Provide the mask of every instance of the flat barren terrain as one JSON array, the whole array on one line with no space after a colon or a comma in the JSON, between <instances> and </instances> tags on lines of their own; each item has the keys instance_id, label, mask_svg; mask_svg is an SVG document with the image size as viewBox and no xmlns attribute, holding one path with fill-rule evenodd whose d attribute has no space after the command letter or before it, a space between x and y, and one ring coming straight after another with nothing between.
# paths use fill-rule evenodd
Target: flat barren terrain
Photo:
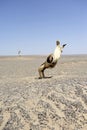
<instances>
[{"instance_id":1,"label":"flat barren terrain","mask_svg":"<svg viewBox=\"0 0 87 130\"><path fill-rule=\"evenodd\" d=\"M0 57L0 130L87 130L87 55L82 55L74 56L76 55L72 56L62 56L59 60L58 64L55 68L46 70L45 73L46 76L52 76L52 78L38 79L39 75L38 74L38 67L44 62L46 57L44 56L26 56L16 57L18 56L12 57Z\"/></svg>"}]
</instances>

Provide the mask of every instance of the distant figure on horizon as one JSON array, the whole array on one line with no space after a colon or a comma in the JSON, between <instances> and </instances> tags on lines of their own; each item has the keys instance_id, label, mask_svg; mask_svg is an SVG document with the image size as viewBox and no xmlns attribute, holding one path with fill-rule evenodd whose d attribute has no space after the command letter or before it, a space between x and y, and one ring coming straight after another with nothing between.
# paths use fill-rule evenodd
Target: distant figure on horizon
<instances>
[{"instance_id":1,"label":"distant figure on horizon","mask_svg":"<svg viewBox=\"0 0 87 130\"><path fill-rule=\"evenodd\" d=\"M52 68L55 67L56 63L57 65L58 60L60 57L64 47L67 45L65 44L64 44L61 46L59 41L56 41L56 47L54 51L54 53L49 55L44 63L40 65L39 69L38 70L40 78L39 76L40 80L42 78L46 78L44 74L44 70L48 68Z\"/></svg>"},{"instance_id":2,"label":"distant figure on horizon","mask_svg":"<svg viewBox=\"0 0 87 130\"><path fill-rule=\"evenodd\" d=\"M18 56L21 56L21 50L18 51Z\"/></svg>"}]
</instances>

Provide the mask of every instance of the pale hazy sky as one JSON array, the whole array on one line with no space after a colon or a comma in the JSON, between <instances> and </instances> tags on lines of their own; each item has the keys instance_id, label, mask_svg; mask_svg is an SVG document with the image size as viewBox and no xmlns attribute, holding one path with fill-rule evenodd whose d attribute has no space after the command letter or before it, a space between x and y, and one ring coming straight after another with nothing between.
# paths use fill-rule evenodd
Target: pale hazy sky
<instances>
[{"instance_id":1,"label":"pale hazy sky","mask_svg":"<svg viewBox=\"0 0 87 130\"><path fill-rule=\"evenodd\" d=\"M21 50L23 55L44 54L48 54L52 52L54 50L55 46L56 40L60 40L61 44L66 43L68 44L64 50L63 54L87 54L87 0L0 0L0 55L16 55L18 50Z\"/></svg>"}]
</instances>

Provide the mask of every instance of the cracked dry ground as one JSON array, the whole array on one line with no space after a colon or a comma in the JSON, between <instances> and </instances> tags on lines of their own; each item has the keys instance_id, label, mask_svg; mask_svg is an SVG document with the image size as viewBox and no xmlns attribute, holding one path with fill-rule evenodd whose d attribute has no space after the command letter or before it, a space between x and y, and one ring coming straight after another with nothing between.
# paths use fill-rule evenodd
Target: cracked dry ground
<instances>
[{"instance_id":1,"label":"cracked dry ground","mask_svg":"<svg viewBox=\"0 0 87 130\"><path fill-rule=\"evenodd\" d=\"M37 70L39 65L45 60L45 57L36 56L34 57L1 57L0 60L0 130L87 130L87 56L83 56L79 55L81 56L62 56L58 64L54 69L48 70L44 73L48 76L53 76L52 78L48 78L39 80L38 78L38 74Z\"/></svg>"}]
</instances>

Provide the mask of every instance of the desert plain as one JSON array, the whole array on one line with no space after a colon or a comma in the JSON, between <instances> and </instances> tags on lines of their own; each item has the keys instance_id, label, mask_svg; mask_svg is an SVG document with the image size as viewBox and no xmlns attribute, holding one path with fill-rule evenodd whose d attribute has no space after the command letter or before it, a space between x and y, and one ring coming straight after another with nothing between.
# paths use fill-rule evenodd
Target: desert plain
<instances>
[{"instance_id":1,"label":"desert plain","mask_svg":"<svg viewBox=\"0 0 87 130\"><path fill-rule=\"evenodd\" d=\"M0 130L87 130L87 55L78 55L64 56L62 55L58 62L58 63L55 68L51 69L47 69L44 74L49 78L42 79L38 79L39 75L38 74L38 67L45 61L46 57L47 56L19 56L21 57L15 56L4 56L0 57Z\"/></svg>"}]
</instances>

